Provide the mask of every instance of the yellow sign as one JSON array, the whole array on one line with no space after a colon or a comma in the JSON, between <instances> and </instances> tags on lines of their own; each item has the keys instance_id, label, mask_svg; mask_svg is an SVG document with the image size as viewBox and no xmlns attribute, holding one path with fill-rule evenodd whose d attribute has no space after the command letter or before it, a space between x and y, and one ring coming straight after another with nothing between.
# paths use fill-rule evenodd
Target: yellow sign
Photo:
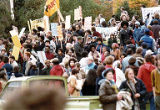
<instances>
[{"instance_id":1,"label":"yellow sign","mask_svg":"<svg viewBox=\"0 0 160 110\"><path fill-rule=\"evenodd\" d=\"M47 16L51 16L58 10L60 6L59 5L59 0L47 0L46 2L44 14Z\"/></svg>"},{"instance_id":2,"label":"yellow sign","mask_svg":"<svg viewBox=\"0 0 160 110\"><path fill-rule=\"evenodd\" d=\"M21 48L21 44L19 39L17 35L15 36L13 36L12 39L14 46Z\"/></svg>"},{"instance_id":3,"label":"yellow sign","mask_svg":"<svg viewBox=\"0 0 160 110\"><path fill-rule=\"evenodd\" d=\"M18 60L19 57L20 47L14 46L13 49L12 54L15 58L15 60Z\"/></svg>"}]
</instances>

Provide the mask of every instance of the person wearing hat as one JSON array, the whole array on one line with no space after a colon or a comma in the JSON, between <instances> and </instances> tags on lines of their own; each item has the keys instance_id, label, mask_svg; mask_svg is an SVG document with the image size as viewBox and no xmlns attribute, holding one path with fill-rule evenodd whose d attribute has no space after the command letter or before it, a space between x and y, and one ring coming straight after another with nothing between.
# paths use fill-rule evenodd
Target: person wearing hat
<instances>
[{"instance_id":1,"label":"person wearing hat","mask_svg":"<svg viewBox=\"0 0 160 110\"><path fill-rule=\"evenodd\" d=\"M135 28L133 33L133 37L136 43L136 46L138 46L138 43L140 39L141 28L140 27L140 22L136 21L135 24Z\"/></svg>"},{"instance_id":2,"label":"person wearing hat","mask_svg":"<svg viewBox=\"0 0 160 110\"><path fill-rule=\"evenodd\" d=\"M153 50L154 49L153 45L154 47L153 40L149 35L150 31L149 29L145 29L145 34L140 40L141 43L145 43L144 42L147 44L148 48L149 49Z\"/></svg>"},{"instance_id":3,"label":"person wearing hat","mask_svg":"<svg viewBox=\"0 0 160 110\"><path fill-rule=\"evenodd\" d=\"M99 90L100 102L101 102L103 106L103 110L116 110L116 103L118 100L122 100L122 94L121 96L118 92L118 90L113 79L114 70L111 68L109 68L107 69L102 72L102 75L105 79L102 83Z\"/></svg>"},{"instance_id":4,"label":"person wearing hat","mask_svg":"<svg viewBox=\"0 0 160 110\"><path fill-rule=\"evenodd\" d=\"M82 54L84 50L83 47L83 42L82 44L83 40L82 36L79 36L77 37L78 41L74 46L74 49L78 60L79 62L82 57Z\"/></svg>"}]
</instances>

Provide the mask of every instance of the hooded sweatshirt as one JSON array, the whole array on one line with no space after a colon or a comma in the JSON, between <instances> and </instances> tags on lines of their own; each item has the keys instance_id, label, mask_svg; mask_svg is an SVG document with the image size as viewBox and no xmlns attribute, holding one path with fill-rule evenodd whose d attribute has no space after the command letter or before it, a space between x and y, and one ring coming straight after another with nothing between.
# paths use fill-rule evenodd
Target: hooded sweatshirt
<instances>
[{"instance_id":1,"label":"hooded sweatshirt","mask_svg":"<svg viewBox=\"0 0 160 110\"><path fill-rule=\"evenodd\" d=\"M156 67L152 64L149 62L146 63L141 66L140 67L138 72L138 76L137 77L142 80L146 87L147 91L148 92L152 92L152 86L151 77L151 73Z\"/></svg>"},{"instance_id":2,"label":"hooded sweatshirt","mask_svg":"<svg viewBox=\"0 0 160 110\"><path fill-rule=\"evenodd\" d=\"M62 76L63 74L63 70L61 66L60 65L57 65L53 66L53 67L50 71L50 75L58 76Z\"/></svg>"}]
</instances>

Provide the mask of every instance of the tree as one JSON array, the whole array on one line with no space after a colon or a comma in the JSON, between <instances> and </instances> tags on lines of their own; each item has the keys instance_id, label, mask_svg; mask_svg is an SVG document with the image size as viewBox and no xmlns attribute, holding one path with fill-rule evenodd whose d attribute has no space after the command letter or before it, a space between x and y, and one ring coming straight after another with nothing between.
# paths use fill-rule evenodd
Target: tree
<instances>
[{"instance_id":1,"label":"tree","mask_svg":"<svg viewBox=\"0 0 160 110\"><path fill-rule=\"evenodd\" d=\"M128 13L131 18L134 14L136 14L136 13L133 8L132 10L129 6L129 3L126 1L125 0L122 4L117 10L116 14L115 14L117 19L120 20L121 12L120 8L123 7L124 7L124 8Z\"/></svg>"},{"instance_id":2,"label":"tree","mask_svg":"<svg viewBox=\"0 0 160 110\"><path fill-rule=\"evenodd\" d=\"M4 0L1 0L0 5L0 37L7 38L8 34L11 29L12 24L14 23L11 18L10 7L7 5L9 4L8 1Z\"/></svg>"}]
</instances>

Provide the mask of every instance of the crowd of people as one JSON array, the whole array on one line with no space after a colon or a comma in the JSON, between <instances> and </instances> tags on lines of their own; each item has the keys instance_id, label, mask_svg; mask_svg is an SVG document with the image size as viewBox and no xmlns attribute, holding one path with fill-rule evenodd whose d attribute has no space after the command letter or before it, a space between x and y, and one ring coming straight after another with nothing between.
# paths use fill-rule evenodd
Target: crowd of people
<instances>
[{"instance_id":1,"label":"crowd of people","mask_svg":"<svg viewBox=\"0 0 160 110\"><path fill-rule=\"evenodd\" d=\"M3 88L7 80L14 77L30 76L41 75L61 76L66 78L68 83L68 91L71 96L100 96L100 100L103 105L104 110L108 109L111 110L116 110L116 102L119 101L124 100L124 96L119 91L128 91L133 103L130 107L134 110L146 110L146 104L149 100L150 106L150 110L160 110L160 48L160 33L160 19L159 14L155 13L154 18L148 26L147 18L145 23L136 15L130 19L127 10L126 12L122 7L121 12L120 22L117 22L114 14L111 19L107 23L101 14L97 17L93 23L91 30L84 31L83 27L84 21L82 20L78 21L71 26L69 30L65 30L65 25L61 23L63 30L63 40L59 40L57 36L52 36L52 32L45 32L42 26L32 30L32 33L26 33L21 37L20 41L22 45L19 56L19 59L16 61L14 56L12 56L12 50L13 44L11 39L0 39L0 68L1 88ZM96 31L96 27L115 27L117 25L119 34L112 33L109 39L105 39L107 37ZM44 51L47 59L43 65L38 56L38 51Z\"/></svg>"}]
</instances>

